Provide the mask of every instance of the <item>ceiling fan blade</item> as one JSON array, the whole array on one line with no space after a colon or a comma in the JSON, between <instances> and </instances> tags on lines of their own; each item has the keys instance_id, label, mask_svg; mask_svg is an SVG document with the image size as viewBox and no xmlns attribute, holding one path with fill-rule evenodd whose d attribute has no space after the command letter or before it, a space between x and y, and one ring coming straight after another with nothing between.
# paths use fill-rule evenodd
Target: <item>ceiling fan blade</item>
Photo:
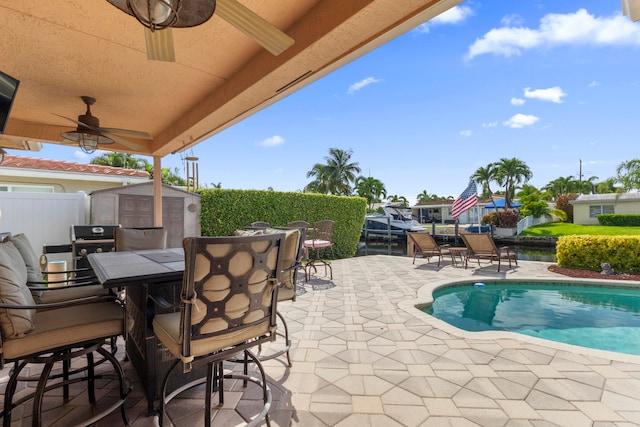
<instances>
[{"instance_id":1,"label":"ceiling fan blade","mask_svg":"<svg viewBox=\"0 0 640 427\"><path fill-rule=\"evenodd\" d=\"M294 40L286 34L240 3L236 0L217 0L216 5L215 13L235 27L253 39L263 47L274 55L278 55L293 45Z\"/></svg>"},{"instance_id":2,"label":"ceiling fan blade","mask_svg":"<svg viewBox=\"0 0 640 427\"><path fill-rule=\"evenodd\" d=\"M160 30L151 31L148 27L144 27L147 55L148 59L151 60L171 62L175 62L175 57L174 46L171 28L168 28Z\"/></svg>"},{"instance_id":3,"label":"ceiling fan blade","mask_svg":"<svg viewBox=\"0 0 640 427\"><path fill-rule=\"evenodd\" d=\"M123 135L143 139L152 140L153 138L149 133L140 131L123 129L115 128L107 128L101 127L97 129L102 133L116 134Z\"/></svg>"},{"instance_id":4,"label":"ceiling fan blade","mask_svg":"<svg viewBox=\"0 0 640 427\"><path fill-rule=\"evenodd\" d=\"M146 148L141 145L128 140L117 135L112 133L106 132L100 132L104 135L110 138L115 142L117 142L125 146L135 150L142 150Z\"/></svg>"}]
</instances>

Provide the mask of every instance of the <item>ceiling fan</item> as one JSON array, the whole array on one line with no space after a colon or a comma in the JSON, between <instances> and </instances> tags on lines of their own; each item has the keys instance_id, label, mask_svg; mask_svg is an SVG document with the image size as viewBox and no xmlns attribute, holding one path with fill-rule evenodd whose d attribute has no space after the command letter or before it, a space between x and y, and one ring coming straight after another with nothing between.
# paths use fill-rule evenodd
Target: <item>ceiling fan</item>
<instances>
[{"instance_id":1,"label":"ceiling fan","mask_svg":"<svg viewBox=\"0 0 640 427\"><path fill-rule=\"evenodd\" d=\"M82 101L86 104L87 108L85 114L79 115L77 120L64 116L53 113L55 115L66 119L77 124L76 130L62 133L61 136L67 140L77 142L82 150L89 154L93 153L97 148L99 144L110 144L117 142L132 149L140 150L144 148L140 145L119 136L117 135L124 135L144 139L152 139L151 135L145 132L124 129L100 127L99 123L99 119L91 114L90 108L96 101L96 99L88 96L81 96Z\"/></svg>"},{"instance_id":2,"label":"ceiling fan","mask_svg":"<svg viewBox=\"0 0 640 427\"><path fill-rule=\"evenodd\" d=\"M240 3L236 0L106 0L111 4L128 14L134 16L145 28L145 36L148 59L173 62L175 59L171 27L191 27L200 25L209 20L215 12L222 18L254 40L274 55L278 55L293 45L294 40L286 34Z\"/></svg>"}]
</instances>

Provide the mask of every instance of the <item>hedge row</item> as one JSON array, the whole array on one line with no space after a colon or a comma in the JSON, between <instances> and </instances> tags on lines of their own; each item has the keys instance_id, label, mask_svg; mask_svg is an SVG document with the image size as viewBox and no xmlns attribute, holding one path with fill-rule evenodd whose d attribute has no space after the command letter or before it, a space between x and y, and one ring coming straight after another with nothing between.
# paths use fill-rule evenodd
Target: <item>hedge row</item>
<instances>
[{"instance_id":1,"label":"hedge row","mask_svg":"<svg viewBox=\"0 0 640 427\"><path fill-rule=\"evenodd\" d=\"M601 214L596 217L600 225L611 226L640 226L640 214Z\"/></svg>"},{"instance_id":2,"label":"hedge row","mask_svg":"<svg viewBox=\"0 0 640 427\"><path fill-rule=\"evenodd\" d=\"M601 236L576 235L559 237L556 246L556 259L559 266L600 271L602 263L609 263L616 272L640 272L640 236Z\"/></svg>"},{"instance_id":3,"label":"hedge row","mask_svg":"<svg viewBox=\"0 0 640 427\"><path fill-rule=\"evenodd\" d=\"M303 220L311 224L316 221L330 219L334 221L333 246L324 256L330 258L347 258L356 254L367 205L365 198L336 196L307 193L283 192L250 190L204 189L197 192L201 195L201 232L203 236L219 236L232 235L235 230L250 226L253 221L265 221L274 226L283 226L292 221Z\"/></svg>"}]
</instances>

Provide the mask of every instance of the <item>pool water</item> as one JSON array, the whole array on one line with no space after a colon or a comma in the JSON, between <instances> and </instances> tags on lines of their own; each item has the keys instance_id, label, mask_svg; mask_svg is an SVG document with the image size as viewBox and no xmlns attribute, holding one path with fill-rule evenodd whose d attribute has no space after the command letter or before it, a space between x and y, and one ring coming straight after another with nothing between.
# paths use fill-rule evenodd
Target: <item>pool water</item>
<instances>
[{"instance_id":1,"label":"pool water","mask_svg":"<svg viewBox=\"0 0 640 427\"><path fill-rule=\"evenodd\" d=\"M640 355L640 289L619 288L596 286L575 286L559 284L525 284L503 282L499 283L481 283L450 287L434 293L434 301L431 306L423 308L425 312L454 326L469 331L504 330L575 345L630 354Z\"/></svg>"}]
</instances>

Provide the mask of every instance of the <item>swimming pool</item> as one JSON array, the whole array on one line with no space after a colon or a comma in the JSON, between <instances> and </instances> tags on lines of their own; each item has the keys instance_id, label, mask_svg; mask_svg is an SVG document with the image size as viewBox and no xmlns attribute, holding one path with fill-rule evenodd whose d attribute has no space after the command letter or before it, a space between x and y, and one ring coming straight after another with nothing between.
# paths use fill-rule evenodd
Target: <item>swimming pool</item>
<instances>
[{"instance_id":1,"label":"swimming pool","mask_svg":"<svg viewBox=\"0 0 640 427\"><path fill-rule=\"evenodd\" d=\"M492 283L476 283L458 284L435 291L433 303L421 310L458 328L470 331L504 330L575 345L630 354L640 355L640 289L603 286L598 284L569 285L565 283L541 283L533 282L525 283L503 281Z\"/></svg>"}]
</instances>

